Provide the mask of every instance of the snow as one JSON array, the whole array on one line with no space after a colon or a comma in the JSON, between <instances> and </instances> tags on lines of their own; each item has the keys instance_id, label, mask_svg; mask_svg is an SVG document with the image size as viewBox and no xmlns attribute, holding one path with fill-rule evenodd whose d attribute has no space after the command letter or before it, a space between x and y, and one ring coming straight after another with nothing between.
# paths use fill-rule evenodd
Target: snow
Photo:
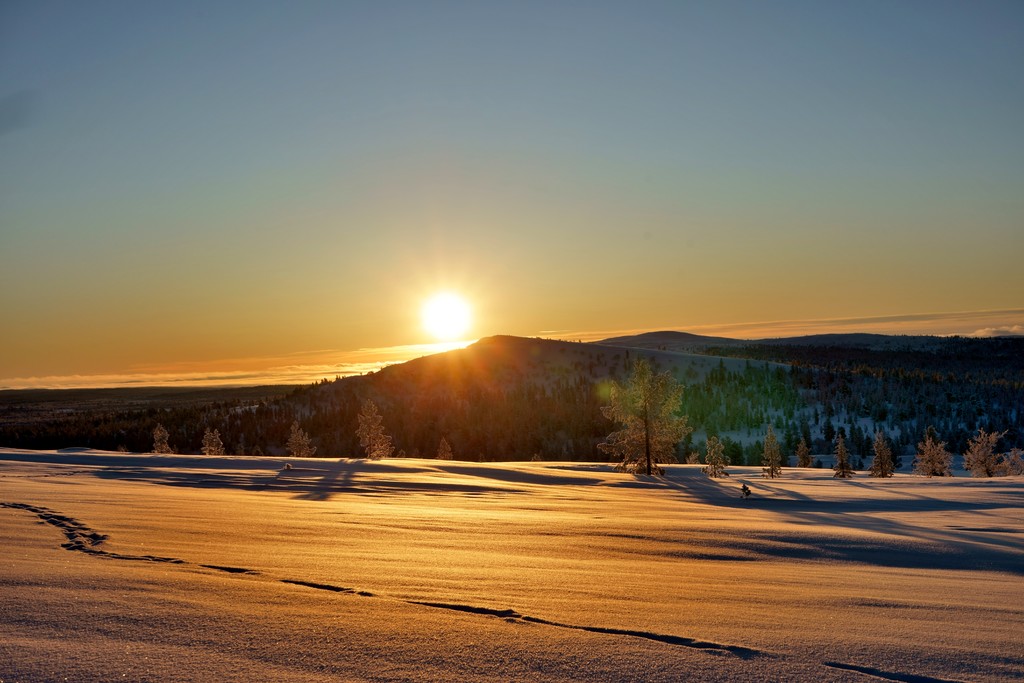
<instances>
[{"instance_id":1,"label":"snow","mask_svg":"<svg viewBox=\"0 0 1024 683\"><path fill-rule=\"evenodd\" d=\"M37 452L0 449L0 680L482 680L849 680L1016 680L1024 669L1024 495L1024 478L928 479L907 475L834 481L829 470L785 468L781 479L761 480L759 468L730 467L728 479L708 480L697 465L669 466L666 479L618 474L607 465L588 463L481 463L403 459L380 461L126 454L82 450ZM745 481L754 495L742 501L737 492Z\"/></svg>"}]
</instances>

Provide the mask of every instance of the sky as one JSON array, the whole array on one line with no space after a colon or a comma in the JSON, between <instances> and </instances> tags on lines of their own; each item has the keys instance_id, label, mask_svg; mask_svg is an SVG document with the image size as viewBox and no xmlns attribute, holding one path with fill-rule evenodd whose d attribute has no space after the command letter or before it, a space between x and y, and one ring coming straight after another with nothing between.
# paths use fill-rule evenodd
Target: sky
<instances>
[{"instance_id":1,"label":"sky","mask_svg":"<svg viewBox=\"0 0 1024 683\"><path fill-rule=\"evenodd\" d=\"M1024 2L729 2L263 2L87 3L9 0L0 5L0 387L220 381L305 381L355 372L435 349L418 316L423 301L436 291L458 292L474 310L468 338L502 334L590 339L631 331L673 329L750 338L834 331L987 334L1024 329Z\"/></svg>"}]
</instances>

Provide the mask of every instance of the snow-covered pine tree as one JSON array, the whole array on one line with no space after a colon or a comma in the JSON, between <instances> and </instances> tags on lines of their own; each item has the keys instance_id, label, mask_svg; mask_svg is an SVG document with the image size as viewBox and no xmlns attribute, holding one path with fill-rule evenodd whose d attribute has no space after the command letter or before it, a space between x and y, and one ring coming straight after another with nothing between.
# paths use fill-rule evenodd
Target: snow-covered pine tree
<instances>
[{"instance_id":1,"label":"snow-covered pine tree","mask_svg":"<svg viewBox=\"0 0 1024 683\"><path fill-rule=\"evenodd\" d=\"M987 432L979 427L978 434L968 440L968 448L964 455L964 467L971 472L973 477L992 477L998 475L1000 457L995 451L996 444L1007 432Z\"/></svg>"},{"instance_id":2,"label":"snow-covered pine tree","mask_svg":"<svg viewBox=\"0 0 1024 683\"><path fill-rule=\"evenodd\" d=\"M442 436L439 443L436 459L443 460L453 460L454 458L452 448L446 438Z\"/></svg>"},{"instance_id":3,"label":"snow-covered pine tree","mask_svg":"<svg viewBox=\"0 0 1024 683\"><path fill-rule=\"evenodd\" d=\"M1000 474L1004 476L1019 476L1024 475L1024 450L1015 447L1009 452L1001 456L1000 467Z\"/></svg>"},{"instance_id":4,"label":"snow-covered pine tree","mask_svg":"<svg viewBox=\"0 0 1024 683\"><path fill-rule=\"evenodd\" d=\"M216 429L212 430L207 427L204 433L202 445L202 451L204 455L212 456L217 455L225 455L224 447L220 437L219 430Z\"/></svg>"},{"instance_id":5,"label":"snow-covered pine tree","mask_svg":"<svg viewBox=\"0 0 1024 683\"><path fill-rule=\"evenodd\" d=\"M781 450L773 429L772 425L769 425L767 431L764 442L762 457L762 476L765 478L775 478L781 476Z\"/></svg>"},{"instance_id":6,"label":"snow-covered pine tree","mask_svg":"<svg viewBox=\"0 0 1024 683\"><path fill-rule=\"evenodd\" d=\"M842 433L836 435L834 474L834 478L850 478L855 474L849 462L849 454L845 443L845 439Z\"/></svg>"},{"instance_id":7,"label":"snow-covered pine tree","mask_svg":"<svg viewBox=\"0 0 1024 683\"><path fill-rule=\"evenodd\" d=\"M372 400L368 399L363 402L358 418L359 425L357 432L360 442L366 453L366 457L370 459L390 458L394 450L390 436L385 433L382 423L382 417L378 411L376 404Z\"/></svg>"},{"instance_id":8,"label":"snow-covered pine tree","mask_svg":"<svg viewBox=\"0 0 1024 683\"><path fill-rule=\"evenodd\" d=\"M879 429L875 435L873 444L874 456L870 469L870 475L873 477L891 477L894 473L894 466L891 449L883 432Z\"/></svg>"},{"instance_id":9,"label":"snow-covered pine tree","mask_svg":"<svg viewBox=\"0 0 1024 683\"><path fill-rule=\"evenodd\" d=\"M724 454L724 446L717 436L709 436L706 441L706 465L702 471L710 477L714 478L728 476L726 468L730 463L729 457Z\"/></svg>"},{"instance_id":10,"label":"snow-covered pine tree","mask_svg":"<svg viewBox=\"0 0 1024 683\"><path fill-rule=\"evenodd\" d=\"M153 449L153 453L164 454L171 454L173 451L168 442L169 434L165 427L161 424L158 423L152 433L154 442Z\"/></svg>"},{"instance_id":11,"label":"snow-covered pine tree","mask_svg":"<svg viewBox=\"0 0 1024 683\"><path fill-rule=\"evenodd\" d=\"M812 459L809 447L805 439L802 437L796 448L797 467L808 468L812 466Z\"/></svg>"},{"instance_id":12,"label":"snow-covered pine tree","mask_svg":"<svg viewBox=\"0 0 1024 683\"><path fill-rule=\"evenodd\" d=\"M310 437L305 431L301 429L297 420L292 423L290 431L290 435L286 445L289 452L293 457L302 458L313 457L316 451L316 447L312 445Z\"/></svg>"},{"instance_id":13,"label":"snow-covered pine tree","mask_svg":"<svg viewBox=\"0 0 1024 683\"><path fill-rule=\"evenodd\" d=\"M951 476L952 454L945 449L946 442L940 441L934 426L929 426L926 431L925 440L918 444L918 451L913 465L914 473L929 477L936 476Z\"/></svg>"},{"instance_id":14,"label":"snow-covered pine tree","mask_svg":"<svg viewBox=\"0 0 1024 683\"><path fill-rule=\"evenodd\" d=\"M597 445L599 449L620 460L616 470L633 473L662 474L663 470L656 464L676 462L675 452L676 444L692 431L685 416L676 416L675 411L679 408L683 387L667 372L655 374L647 360L640 358L635 360L629 382L624 387L613 381L610 391L610 404L601 408L605 416L624 427L611 433L604 442Z\"/></svg>"}]
</instances>

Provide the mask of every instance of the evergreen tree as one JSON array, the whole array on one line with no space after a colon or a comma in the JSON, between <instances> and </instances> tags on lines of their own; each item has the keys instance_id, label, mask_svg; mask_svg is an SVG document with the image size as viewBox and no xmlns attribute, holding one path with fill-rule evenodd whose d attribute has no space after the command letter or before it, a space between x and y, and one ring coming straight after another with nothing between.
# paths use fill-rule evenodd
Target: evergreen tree
<instances>
[{"instance_id":1,"label":"evergreen tree","mask_svg":"<svg viewBox=\"0 0 1024 683\"><path fill-rule=\"evenodd\" d=\"M449 443L444 437L441 437L438 448L436 459L443 460L454 460L453 452Z\"/></svg>"},{"instance_id":2,"label":"evergreen tree","mask_svg":"<svg viewBox=\"0 0 1024 683\"><path fill-rule=\"evenodd\" d=\"M796 450L797 467L807 468L812 466L812 459L809 447L805 439L801 438Z\"/></svg>"},{"instance_id":3,"label":"evergreen tree","mask_svg":"<svg viewBox=\"0 0 1024 683\"><path fill-rule=\"evenodd\" d=\"M202 443L202 453L209 456L224 455L225 453L223 444L221 440L219 430L215 429L211 430L208 426L205 430Z\"/></svg>"},{"instance_id":4,"label":"evergreen tree","mask_svg":"<svg viewBox=\"0 0 1024 683\"><path fill-rule=\"evenodd\" d=\"M772 426L769 424L765 438L762 455L762 476L765 478L775 478L781 476L781 451Z\"/></svg>"},{"instance_id":5,"label":"evergreen tree","mask_svg":"<svg viewBox=\"0 0 1024 683\"><path fill-rule=\"evenodd\" d=\"M844 436L840 433L836 437L834 473L834 478L849 478L855 474L849 463L849 454L846 445Z\"/></svg>"},{"instance_id":6,"label":"evergreen tree","mask_svg":"<svg viewBox=\"0 0 1024 683\"><path fill-rule=\"evenodd\" d=\"M706 465L702 471L712 478L728 476L725 470L730 462L728 457L724 452L724 446L717 436L709 436L706 441Z\"/></svg>"},{"instance_id":7,"label":"evergreen tree","mask_svg":"<svg viewBox=\"0 0 1024 683\"><path fill-rule=\"evenodd\" d=\"M926 431L925 440L919 443L916 458L913 465L915 473L928 477L937 476L951 476L952 454L946 450L946 442L940 441L934 426L929 426Z\"/></svg>"},{"instance_id":8,"label":"evergreen tree","mask_svg":"<svg viewBox=\"0 0 1024 683\"><path fill-rule=\"evenodd\" d=\"M287 448L292 457L303 458L313 457L316 451L316 447L311 444L311 440L308 434L300 428L298 420L292 422L289 438L287 442Z\"/></svg>"},{"instance_id":9,"label":"evergreen tree","mask_svg":"<svg viewBox=\"0 0 1024 683\"><path fill-rule=\"evenodd\" d=\"M173 450L168 443L169 433L163 425L158 423L152 433L154 443L153 448L153 453L164 454L169 454L173 453Z\"/></svg>"},{"instance_id":10,"label":"evergreen tree","mask_svg":"<svg viewBox=\"0 0 1024 683\"><path fill-rule=\"evenodd\" d=\"M360 442L360 446L364 448L367 458L372 459L389 458L394 451L391 438L384 430L382 422L382 417L379 413L376 404L368 399L363 402L358 418L359 426L357 432Z\"/></svg>"},{"instance_id":11,"label":"evergreen tree","mask_svg":"<svg viewBox=\"0 0 1024 683\"><path fill-rule=\"evenodd\" d=\"M1000 474L1004 476L1019 476L1024 475L1024 451L1019 448L1013 448L1010 452L1005 454L1001 457L1000 468Z\"/></svg>"},{"instance_id":12,"label":"evergreen tree","mask_svg":"<svg viewBox=\"0 0 1024 683\"><path fill-rule=\"evenodd\" d=\"M882 430L876 431L873 444L874 456L870 469L871 476L876 477L891 477L894 473L894 466L891 449Z\"/></svg>"},{"instance_id":13,"label":"evergreen tree","mask_svg":"<svg viewBox=\"0 0 1024 683\"><path fill-rule=\"evenodd\" d=\"M680 404L683 388L668 372L655 375L648 360L637 358L634 363L632 375L625 387L613 381L610 390L610 404L601 408L603 416L623 425L622 429L613 432L597 448L621 461L616 468L620 471L662 475L663 471L656 463L677 462L674 453L676 445L691 431L685 416L679 417L674 414Z\"/></svg>"},{"instance_id":14,"label":"evergreen tree","mask_svg":"<svg viewBox=\"0 0 1024 683\"><path fill-rule=\"evenodd\" d=\"M1000 456L994 452L996 444L1007 432L986 432L979 427L977 435L968 440L968 448L964 455L964 467L971 472L973 477L993 477L998 473Z\"/></svg>"}]
</instances>

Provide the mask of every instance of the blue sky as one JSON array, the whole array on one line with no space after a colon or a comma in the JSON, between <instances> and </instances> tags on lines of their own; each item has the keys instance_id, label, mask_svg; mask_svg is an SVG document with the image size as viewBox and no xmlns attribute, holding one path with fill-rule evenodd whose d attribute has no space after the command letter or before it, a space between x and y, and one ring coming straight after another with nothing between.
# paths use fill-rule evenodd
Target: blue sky
<instances>
[{"instance_id":1,"label":"blue sky","mask_svg":"<svg viewBox=\"0 0 1024 683\"><path fill-rule=\"evenodd\" d=\"M475 334L673 328L1022 308L1024 287L1024 4L1017 2L731 2L93 3L7 2L0 9L0 133L0 310L19 336L0 342L0 376L131 371L135 367L423 343L417 304L437 289L460 290L476 308ZM990 325L1024 323L1014 315Z\"/></svg>"}]
</instances>

